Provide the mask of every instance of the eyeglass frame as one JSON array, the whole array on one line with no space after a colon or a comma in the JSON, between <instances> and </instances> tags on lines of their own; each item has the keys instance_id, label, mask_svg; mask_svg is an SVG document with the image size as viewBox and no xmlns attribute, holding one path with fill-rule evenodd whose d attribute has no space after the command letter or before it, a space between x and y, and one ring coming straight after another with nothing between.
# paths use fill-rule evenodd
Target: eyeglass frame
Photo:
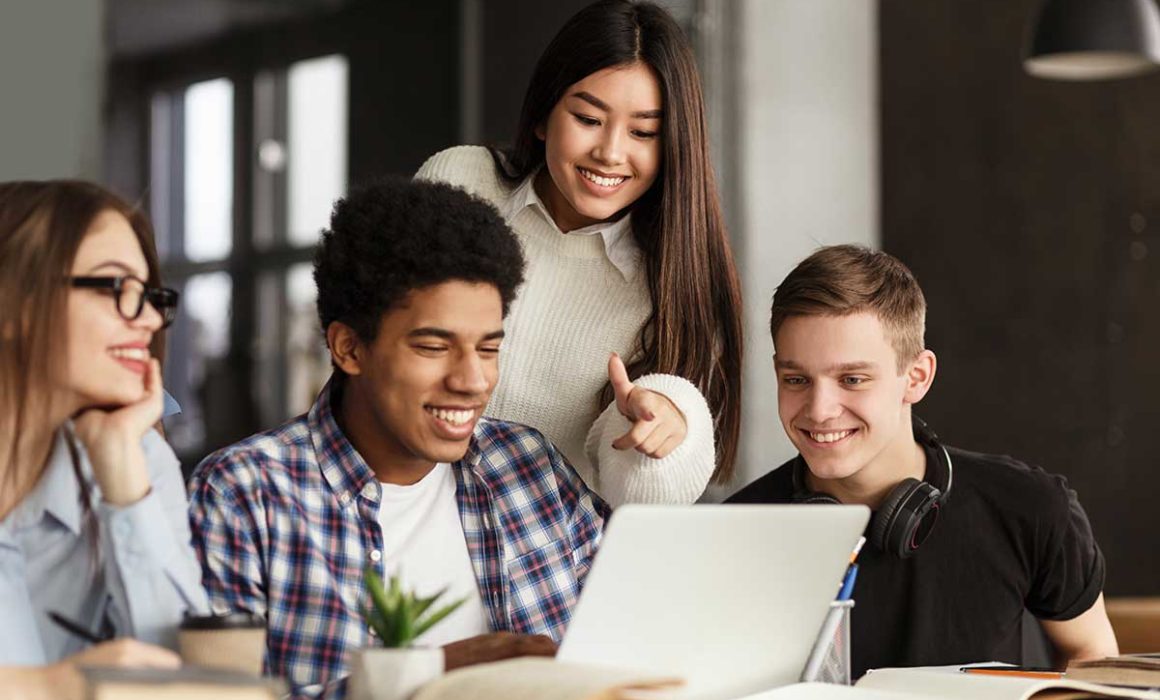
<instances>
[{"instance_id":1,"label":"eyeglass frame","mask_svg":"<svg viewBox=\"0 0 1160 700\"><path fill-rule=\"evenodd\" d=\"M134 275L117 275L115 276L71 276L67 278L72 288L107 289L113 292L114 305L120 316L127 321L134 321L141 317L146 301L158 312L162 321L161 329L168 328L176 318L180 293L174 289L163 287L149 287L147 283ZM125 314L121 307L121 297L126 279L130 279L142 285L142 291L136 312L131 316Z\"/></svg>"}]
</instances>

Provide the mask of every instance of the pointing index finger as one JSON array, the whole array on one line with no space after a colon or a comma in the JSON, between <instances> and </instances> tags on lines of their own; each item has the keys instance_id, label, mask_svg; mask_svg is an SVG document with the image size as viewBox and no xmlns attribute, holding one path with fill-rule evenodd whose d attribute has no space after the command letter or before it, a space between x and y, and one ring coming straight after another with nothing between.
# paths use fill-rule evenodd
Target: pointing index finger
<instances>
[{"instance_id":1,"label":"pointing index finger","mask_svg":"<svg viewBox=\"0 0 1160 700\"><path fill-rule=\"evenodd\" d=\"M626 400L634 387L627 374L627 370L623 361L616 352L611 354L608 365L608 369L609 379L619 403Z\"/></svg>"}]
</instances>

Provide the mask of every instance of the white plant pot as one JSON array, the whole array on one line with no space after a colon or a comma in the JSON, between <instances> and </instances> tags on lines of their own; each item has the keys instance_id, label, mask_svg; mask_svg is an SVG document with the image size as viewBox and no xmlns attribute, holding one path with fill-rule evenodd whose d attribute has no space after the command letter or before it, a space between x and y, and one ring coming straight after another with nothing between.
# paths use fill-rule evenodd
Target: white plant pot
<instances>
[{"instance_id":1,"label":"white plant pot","mask_svg":"<svg viewBox=\"0 0 1160 700\"><path fill-rule=\"evenodd\" d=\"M407 700L424 684L439 677L444 672L444 651L440 648L365 648L355 653L352 659L348 695L350 700Z\"/></svg>"}]
</instances>

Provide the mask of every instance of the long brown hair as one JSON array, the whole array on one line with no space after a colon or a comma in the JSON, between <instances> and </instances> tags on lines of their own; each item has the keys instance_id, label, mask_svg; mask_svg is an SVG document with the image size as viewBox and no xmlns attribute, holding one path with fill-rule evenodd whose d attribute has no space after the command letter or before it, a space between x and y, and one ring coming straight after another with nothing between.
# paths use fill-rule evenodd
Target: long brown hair
<instances>
[{"instance_id":1,"label":"long brown hair","mask_svg":"<svg viewBox=\"0 0 1160 700\"><path fill-rule=\"evenodd\" d=\"M63 374L67 341L67 280L77 251L97 216L110 209L127 218L142 248L149 271L148 286L160 286L160 269L151 227L144 214L101 187L87 182L59 180L55 181L20 181L0 183L0 418L12 437L6 455L0 456L0 489L27 489L38 480L43 465L16 465L23 437L44 433L45 423L50 420L53 388ZM163 357L164 343L163 333L154 333L152 350L155 357ZM55 431L60 426L46 426Z\"/></svg>"},{"instance_id":2,"label":"long brown hair","mask_svg":"<svg viewBox=\"0 0 1160 700\"><path fill-rule=\"evenodd\" d=\"M663 100L661 169L655 184L631 206L633 235L644 254L652 311L639 333L640 353L627 367L632 378L654 371L679 375L693 382L705 396L714 415L717 444L716 482L727 482L734 472L740 423L743 340L740 286L729 243L710 158L702 92L691 45L669 13L653 3L624 0L601 0L580 11L563 26L538 61L526 93L512 150L496 157L497 167L509 180L522 180L545 163L545 144L535 134L569 86L604 68L641 62L651 67L659 79ZM614 398L610 384L605 386L600 397L602 407Z\"/></svg>"}]
</instances>

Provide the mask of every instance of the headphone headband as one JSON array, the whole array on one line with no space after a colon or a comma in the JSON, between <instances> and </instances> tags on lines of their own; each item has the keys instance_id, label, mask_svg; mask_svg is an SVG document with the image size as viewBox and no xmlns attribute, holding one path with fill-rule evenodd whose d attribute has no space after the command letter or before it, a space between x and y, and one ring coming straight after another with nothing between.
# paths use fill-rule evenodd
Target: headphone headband
<instances>
[{"instance_id":1,"label":"headphone headband","mask_svg":"<svg viewBox=\"0 0 1160 700\"><path fill-rule=\"evenodd\" d=\"M943 495L940 503L945 501L950 493L953 481L953 464L948 452L935 433L924 420L917 416L912 414L912 424L916 442L930 448L935 456L937 465L928 465L924 480L938 488Z\"/></svg>"},{"instance_id":2,"label":"headphone headband","mask_svg":"<svg viewBox=\"0 0 1160 700\"><path fill-rule=\"evenodd\" d=\"M916 416L911 417L916 442L928 448L928 454L934 454L935 464L928 464L924 481L908 477L894 487L875 511L868 532L868 539L880 550L904 558L913 554L927 537L933 528L941 508L949 496L953 480L953 466L949 453L926 423ZM840 504L839 500L828 494L810 491L806 477L808 465L800 454L790 464L792 469L793 501L800 503L821 503Z\"/></svg>"}]
</instances>

